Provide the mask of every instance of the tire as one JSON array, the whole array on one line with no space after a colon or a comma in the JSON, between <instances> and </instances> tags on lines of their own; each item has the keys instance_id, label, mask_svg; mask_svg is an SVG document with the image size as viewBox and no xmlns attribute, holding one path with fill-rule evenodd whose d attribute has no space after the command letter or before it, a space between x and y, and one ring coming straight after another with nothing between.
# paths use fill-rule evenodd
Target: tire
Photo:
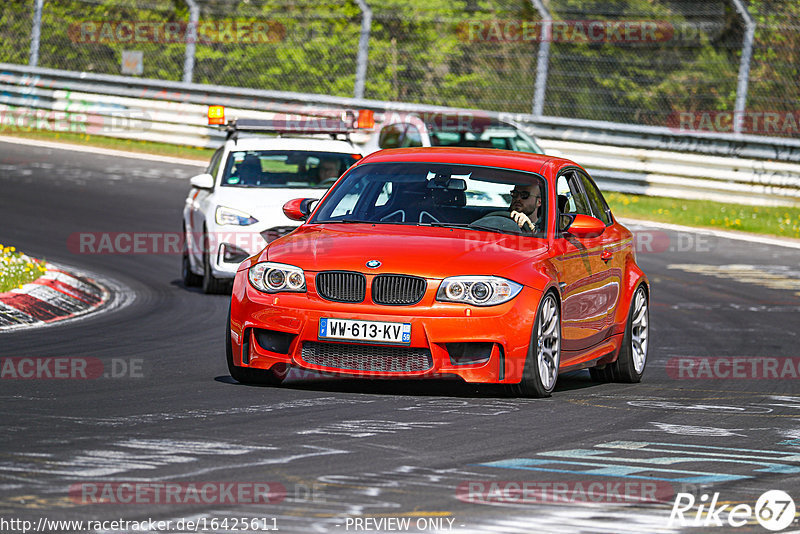
<instances>
[{"instance_id":1,"label":"tire","mask_svg":"<svg viewBox=\"0 0 800 534\"><path fill-rule=\"evenodd\" d=\"M641 381L646 364L649 344L649 304L647 292L643 283L635 290L631 303L624 336L617 360L601 369L591 368L590 375L593 380L601 382L611 382L636 383Z\"/></svg>"},{"instance_id":2,"label":"tire","mask_svg":"<svg viewBox=\"0 0 800 534\"><path fill-rule=\"evenodd\" d=\"M232 378L241 384L266 385L277 386L281 384L288 374L290 367L288 364L277 364L268 370L256 369L248 368L235 365L233 361L231 333L230 332L230 307L229 309L225 340L226 344L226 358L229 372Z\"/></svg>"},{"instance_id":3,"label":"tire","mask_svg":"<svg viewBox=\"0 0 800 534\"><path fill-rule=\"evenodd\" d=\"M561 327L560 310L554 293L549 292L544 295L539 305L523 370L523 375L519 384L515 384L508 387L513 395L520 396L543 398L551 395L556 386L560 361L561 341Z\"/></svg>"},{"instance_id":4,"label":"tire","mask_svg":"<svg viewBox=\"0 0 800 534\"><path fill-rule=\"evenodd\" d=\"M184 240L182 256L181 273L181 277L183 282L186 287L200 287L204 278L192 272L191 267L188 249L188 238L186 234L185 225L183 231Z\"/></svg>"},{"instance_id":5,"label":"tire","mask_svg":"<svg viewBox=\"0 0 800 534\"><path fill-rule=\"evenodd\" d=\"M222 294L226 292L229 284L226 281L215 278L210 267L209 246L207 234L204 227L203 240L203 266L204 274L202 280L202 288L205 294Z\"/></svg>"}]
</instances>

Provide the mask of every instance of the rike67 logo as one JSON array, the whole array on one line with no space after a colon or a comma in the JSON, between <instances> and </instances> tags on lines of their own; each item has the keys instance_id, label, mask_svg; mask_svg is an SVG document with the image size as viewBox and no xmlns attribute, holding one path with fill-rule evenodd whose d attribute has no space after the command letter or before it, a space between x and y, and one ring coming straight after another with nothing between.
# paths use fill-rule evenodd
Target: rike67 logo
<instances>
[{"instance_id":1,"label":"rike67 logo","mask_svg":"<svg viewBox=\"0 0 800 534\"><path fill-rule=\"evenodd\" d=\"M675 500L669 520L669 526L711 527L718 526L742 527L754 519L763 527L771 531L780 531L791 525L795 520L796 509L794 501L786 492L779 490L769 490L759 497L754 508L747 504L720 504L719 499L719 492L714 493L710 500L708 494L703 494L698 502L692 493L678 493Z\"/></svg>"}]
</instances>

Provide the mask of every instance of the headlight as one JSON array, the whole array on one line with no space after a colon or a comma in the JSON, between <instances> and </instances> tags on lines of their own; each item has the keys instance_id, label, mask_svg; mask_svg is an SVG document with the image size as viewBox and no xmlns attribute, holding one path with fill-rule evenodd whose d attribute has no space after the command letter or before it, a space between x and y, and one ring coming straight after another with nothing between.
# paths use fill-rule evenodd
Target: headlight
<instances>
[{"instance_id":1,"label":"headlight","mask_svg":"<svg viewBox=\"0 0 800 534\"><path fill-rule=\"evenodd\" d=\"M256 223L258 220L248 214L238 210L222 206L218 206L215 213L215 220L218 225L233 225L244 226Z\"/></svg>"},{"instance_id":2,"label":"headlight","mask_svg":"<svg viewBox=\"0 0 800 534\"><path fill-rule=\"evenodd\" d=\"M458 276L446 278L441 284L437 293L437 300L445 302L454 302L470 304L478 306L490 306L504 303L514 298L521 290L523 285L497 276Z\"/></svg>"},{"instance_id":3,"label":"headlight","mask_svg":"<svg viewBox=\"0 0 800 534\"><path fill-rule=\"evenodd\" d=\"M305 292L306 290L304 271L298 267L284 264L268 262L262 262L251 266L248 271L248 277L251 285L260 291L269 293L284 292Z\"/></svg>"}]
</instances>

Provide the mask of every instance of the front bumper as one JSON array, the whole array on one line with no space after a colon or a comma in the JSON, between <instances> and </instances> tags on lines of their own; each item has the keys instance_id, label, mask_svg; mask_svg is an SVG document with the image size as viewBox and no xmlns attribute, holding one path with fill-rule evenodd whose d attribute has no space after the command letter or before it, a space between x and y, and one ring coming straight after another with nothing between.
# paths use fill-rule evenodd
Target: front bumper
<instances>
[{"instance_id":1,"label":"front bumper","mask_svg":"<svg viewBox=\"0 0 800 534\"><path fill-rule=\"evenodd\" d=\"M322 299L316 292L313 283L314 273L306 272L308 292L266 294L253 289L247 280L247 270L236 274L232 295L231 334L234 365L267 370L277 364L290 364L294 367L319 372L371 378L412 378L457 376L467 382L494 383L518 383L521 378L536 313L542 293L526 286L513 300L497 306L481 307L434 301L441 280L428 280L424 297L420 303L408 306L377 305L371 302L369 280L366 301L356 304L334 302ZM321 317L407 323L411 324L411 343L401 346L395 345L330 341L318 339L319 325Z\"/></svg>"}]
</instances>

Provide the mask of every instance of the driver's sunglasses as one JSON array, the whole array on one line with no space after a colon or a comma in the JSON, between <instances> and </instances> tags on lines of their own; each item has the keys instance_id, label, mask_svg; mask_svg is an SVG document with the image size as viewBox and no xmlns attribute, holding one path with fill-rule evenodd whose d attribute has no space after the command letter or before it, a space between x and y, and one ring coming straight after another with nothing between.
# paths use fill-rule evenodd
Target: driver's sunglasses
<instances>
[{"instance_id":1,"label":"driver's sunglasses","mask_svg":"<svg viewBox=\"0 0 800 534\"><path fill-rule=\"evenodd\" d=\"M531 191L522 191L512 190L510 193L511 197L515 199L520 197L523 201L524 200L528 199L531 195ZM537 198L541 198L538 196L534 197Z\"/></svg>"}]
</instances>

